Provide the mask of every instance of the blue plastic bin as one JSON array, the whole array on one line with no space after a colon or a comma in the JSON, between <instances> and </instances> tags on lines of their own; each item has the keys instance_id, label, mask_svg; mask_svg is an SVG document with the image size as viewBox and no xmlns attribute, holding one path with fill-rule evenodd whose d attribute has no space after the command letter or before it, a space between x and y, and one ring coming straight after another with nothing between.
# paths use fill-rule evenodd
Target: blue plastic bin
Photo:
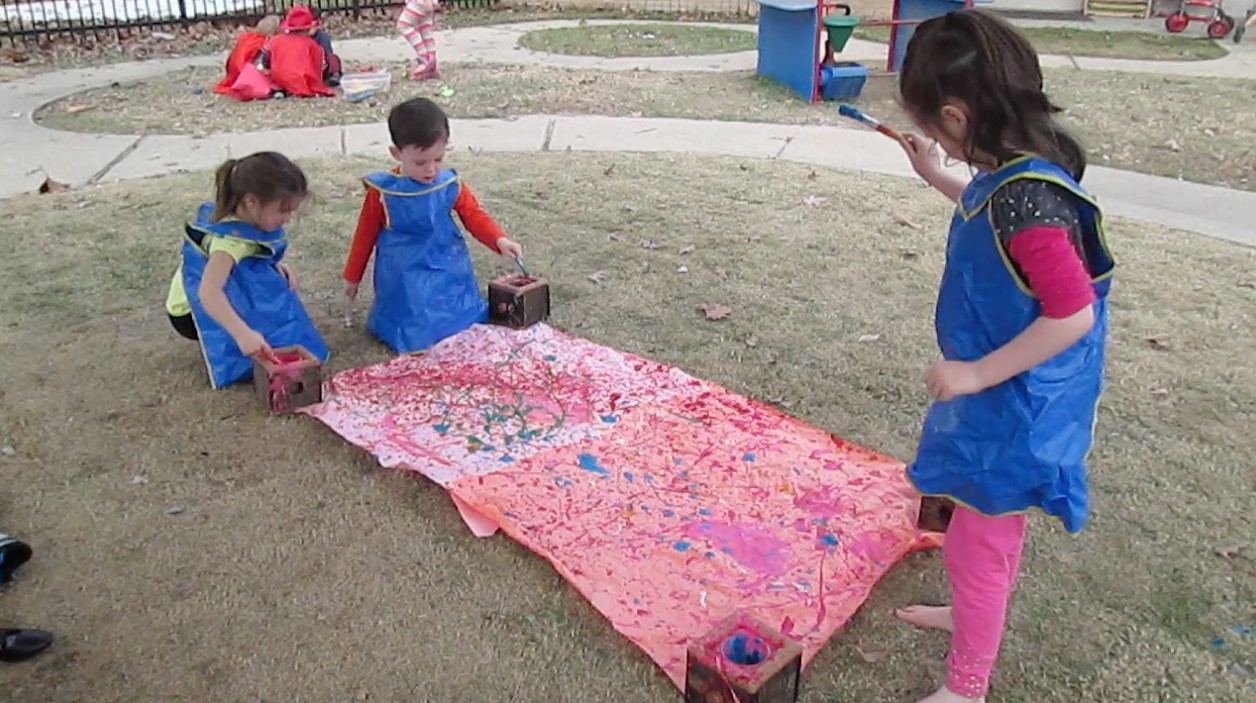
<instances>
[{"instance_id":1,"label":"blue plastic bin","mask_svg":"<svg viewBox=\"0 0 1256 703\"><path fill-rule=\"evenodd\" d=\"M856 62L836 62L832 64L822 66L820 71L821 97L825 100L841 100L857 98L861 93L869 74L868 68Z\"/></svg>"}]
</instances>

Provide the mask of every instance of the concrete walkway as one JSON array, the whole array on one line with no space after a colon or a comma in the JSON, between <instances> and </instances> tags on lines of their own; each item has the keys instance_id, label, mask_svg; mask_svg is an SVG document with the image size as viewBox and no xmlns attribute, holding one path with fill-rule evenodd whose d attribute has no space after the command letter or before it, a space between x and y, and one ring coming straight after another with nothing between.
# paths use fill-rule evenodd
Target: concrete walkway
<instances>
[{"instance_id":1,"label":"concrete walkway","mask_svg":"<svg viewBox=\"0 0 1256 703\"><path fill-rule=\"evenodd\" d=\"M376 156L385 153L387 134L384 124L374 124L214 134L201 138L184 135L139 136L82 134L49 130L34 124L30 115L43 104L89 88L140 80L191 65L220 65L220 56L142 62L63 71L0 84L0 199L35 190L46 174L75 186L213 168L224 158L264 149L275 149L295 158L358 154ZM782 159L834 168L912 175L896 144L867 129L669 119L541 115L508 120L454 120L456 148L501 152L582 151L682 152ZM1086 182L1112 215L1140 219L1256 246L1256 194L1095 166L1088 171ZM539 27L572 25L562 21L443 31L438 39L445 62L532 63L607 70L722 71L753 69L754 53L648 59L608 59L540 54L517 48L519 34ZM407 60L410 51L400 39L364 39L339 42L336 50L349 63L383 63ZM883 55L884 46L854 41L847 53L862 60ZM1126 61L1127 70L1155 70L1184 65ZM1233 54L1227 59L1200 63L1220 66L1227 72L1242 66Z\"/></svg>"}]
</instances>

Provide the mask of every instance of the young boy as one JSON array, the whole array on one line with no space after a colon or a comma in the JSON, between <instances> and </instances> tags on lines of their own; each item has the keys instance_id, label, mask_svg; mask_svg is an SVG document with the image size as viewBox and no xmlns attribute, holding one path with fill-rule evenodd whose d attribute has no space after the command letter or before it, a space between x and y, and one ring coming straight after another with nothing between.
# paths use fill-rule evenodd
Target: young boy
<instances>
[{"instance_id":1,"label":"young boy","mask_svg":"<svg viewBox=\"0 0 1256 703\"><path fill-rule=\"evenodd\" d=\"M343 274L347 298L354 299L367 264L374 250L374 299L367 318L366 329L397 353L418 352L487 318L487 305L476 278L466 243L453 218L454 212L473 237L500 255L516 258L522 254L521 246L506 237L500 226L482 209L469 187L460 181L455 171L442 166L450 133L448 118L438 105L426 98L415 98L393 107L387 121L392 141L390 152L399 165L390 171L373 172L365 177L366 193Z\"/></svg>"}]
</instances>

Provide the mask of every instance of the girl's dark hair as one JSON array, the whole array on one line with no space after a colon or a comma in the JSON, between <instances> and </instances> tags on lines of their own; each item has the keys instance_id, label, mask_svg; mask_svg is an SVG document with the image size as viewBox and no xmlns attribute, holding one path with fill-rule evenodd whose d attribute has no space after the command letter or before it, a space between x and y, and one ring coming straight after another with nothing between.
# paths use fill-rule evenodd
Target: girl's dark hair
<instances>
[{"instance_id":1,"label":"girl's dark hair","mask_svg":"<svg viewBox=\"0 0 1256 703\"><path fill-rule=\"evenodd\" d=\"M1001 164L1023 153L1035 154L1064 166L1077 180L1082 177L1087 161L1080 143L1056 122L1054 115L1063 111L1043 93L1043 78L1036 51L1018 30L1001 18L982 9L962 9L918 24L908 46L900 71L900 94L904 108L920 121L936 120L947 102L960 102L968 108L970 129L965 149L967 154L987 154Z\"/></svg>"},{"instance_id":2,"label":"girl's dark hair","mask_svg":"<svg viewBox=\"0 0 1256 703\"><path fill-rule=\"evenodd\" d=\"M219 166L215 174L215 206L211 219L218 221L233 216L246 195L252 195L264 204L280 200L304 198L308 195L308 184L306 176L298 166L286 157L276 152L258 152L240 159L229 159Z\"/></svg>"}]
</instances>

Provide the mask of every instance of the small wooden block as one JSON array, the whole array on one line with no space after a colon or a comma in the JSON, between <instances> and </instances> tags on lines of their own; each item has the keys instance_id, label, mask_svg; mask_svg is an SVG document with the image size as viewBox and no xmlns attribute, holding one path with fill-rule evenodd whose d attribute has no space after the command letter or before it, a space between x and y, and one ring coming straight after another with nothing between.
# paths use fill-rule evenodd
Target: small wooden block
<instances>
[{"instance_id":1,"label":"small wooden block","mask_svg":"<svg viewBox=\"0 0 1256 703\"><path fill-rule=\"evenodd\" d=\"M924 531L942 533L946 532L953 514L956 504L949 499L938 496L924 496L921 501L920 509L917 521L917 528Z\"/></svg>"},{"instance_id":2,"label":"small wooden block","mask_svg":"<svg viewBox=\"0 0 1256 703\"><path fill-rule=\"evenodd\" d=\"M550 296L548 281L543 278L518 274L512 274L495 279L488 284L489 322L518 329L524 329L549 318Z\"/></svg>"},{"instance_id":3,"label":"small wooden block","mask_svg":"<svg viewBox=\"0 0 1256 703\"><path fill-rule=\"evenodd\" d=\"M685 699L686 703L796 703L800 684L802 649L799 644L748 615L738 613L729 617L688 648Z\"/></svg>"},{"instance_id":4,"label":"small wooden block","mask_svg":"<svg viewBox=\"0 0 1256 703\"><path fill-rule=\"evenodd\" d=\"M253 381L256 393L267 405L272 413L284 413L320 402L322 398L322 375L321 362L301 345L273 349L273 353L279 363L258 359L254 359L254 376Z\"/></svg>"}]
</instances>

